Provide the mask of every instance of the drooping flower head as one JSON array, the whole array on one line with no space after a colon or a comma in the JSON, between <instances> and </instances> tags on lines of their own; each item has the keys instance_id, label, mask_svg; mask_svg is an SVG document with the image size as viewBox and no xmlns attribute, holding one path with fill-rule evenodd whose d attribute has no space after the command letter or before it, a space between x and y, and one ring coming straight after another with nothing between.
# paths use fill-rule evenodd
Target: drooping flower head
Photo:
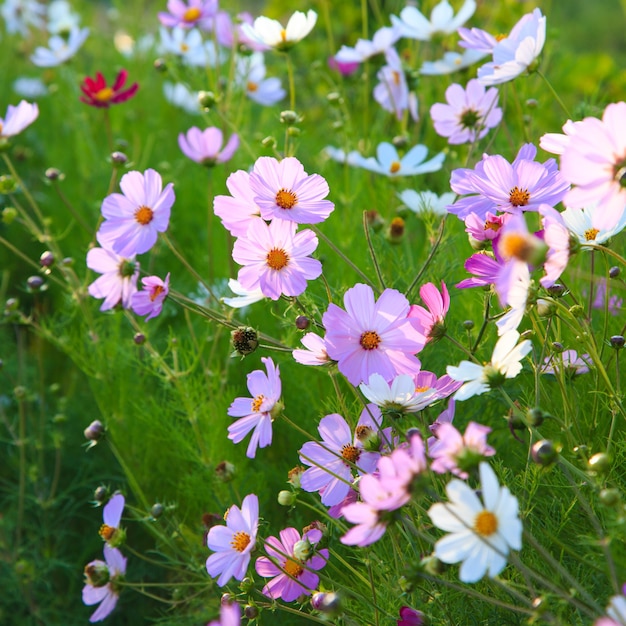
<instances>
[{"instance_id":1,"label":"drooping flower head","mask_svg":"<svg viewBox=\"0 0 626 626\"><path fill-rule=\"evenodd\" d=\"M143 174L137 171L128 172L121 178L120 185L121 193L113 193L104 199L101 210L105 220L101 225L97 235L98 242L103 246L123 256L128 256L145 253L155 244L159 233L168 230L170 211L175 199L172 182L162 189L162 179L159 173L152 169L148 169Z\"/></svg>"},{"instance_id":2,"label":"drooping flower head","mask_svg":"<svg viewBox=\"0 0 626 626\"><path fill-rule=\"evenodd\" d=\"M139 274L139 264L135 262L134 256L126 258L104 248L92 248L87 255L87 266L90 270L103 274L88 286L88 293L95 298L103 298L104 301L100 308L101 312L111 309L119 304L124 308L130 308L132 295L137 291L136 285Z\"/></svg>"},{"instance_id":3,"label":"drooping flower head","mask_svg":"<svg viewBox=\"0 0 626 626\"><path fill-rule=\"evenodd\" d=\"M22 99L17 106L9 105L4 118L0 118L0 139L8 138L16 135L20 133L37 119L39 112L37 103L32 104Z\"/></svg>"},{"instance_id":4,"label":"drooping flower head","mask_svg":"<svg viewBox=\"0 0 626 626\"><path fill-rule=\"evenodd\" d=\"M249 494L243 500L241 510L233 504L225 514L226 526L220 525L213 526L209 531L207 537L207 546L215 552L207 558L206 564L207 572L214 578L218 576L217 584L222 587L232 578L241 581L246 574L252 551L255 547L258 527L258 497L254 494Z\"/></svg>"},{"instance_id":5,"label":"drooping flower head","mask_svg":"<svg viewBox=\"0 0 626 626\"><path fill-rule=\"evenodd\" d=\"M118 547L123 544L125 537L125 532L120 526L121 519L126 500L122 494L115 494L103 508L103 523L100 528L99 533L108 546L113 547Z\"/></svg>"},{"instance_id":6,"label":"drooping flower head","mask_svg":"<svg viewBox=\"0 0 626 626\"><path fill-rule=\"evenodd\" d=\"M145 322L159 315L162 309L163 303L169 292L169 285L170 273L168 273L164 280L156 276L151 276L142 278L142 282L144 289L133 294L131 301L131 307L136 314L141 316L146 315Z\"/></svg>"},{"instance_id":7,"label":"drooping flower head","mask_svg":"<svg viewBox=\"0 0 626 626\"><path fill-rule=\"evenodd\" d=\"M84 571L86 583L82 591L82 599L84 604L88 605L101 604L91 616L89 622L94 623L103 620L113 611L117 603L119 595L119 582L123 580L126 570L127 560L118 549L105 545L103 550L105 561L95 560L87 564Z\"/></svg>"},{"instance_id":8,"label":"drooping flower head","mask_svg":"<svg viewBox=\"0 0 626 626\"><path fill-rule=\"evenodd\" d=\"M315 25L317 20L317 13L310 9L306 14L297 10L290 18L285 27L278 21L263 16L256 18L253 25L246 24L242 24L242 32L249 38L271 48L284 51L288 50L298 42L309 34Z\"/></svg>"},{"instance_id":9,"label":"drooping flower head","mask_svg":"<svg viewBox=\"0 0 626 626\"><path fill-rule=\"evenodd\" d=\"M118 74L112 86L108 86L102 73L97 72L95 79L90 77L86 77L80 87L84 95L80 97L81 101L91 106L99 108L107 108L112 104L117 104L128 100L133 97L139 88L139 84L136 82L124 90L128 75L127 71L123 69Z\"/></svg>"},{"instance_id":10,"label":"drooping flower head","mask_svg":"<svg viewBox=\"0 0 626 626\"><path fill-rule=\"evenodd\" d=\"M222 150L223 140L223 133L219 128L213 127L206 128L203 132L198 127L193 127L188 130L186 134L180 133L178 137L178 143L181 150L187 157L196 162L209 167L217 163L223 163L231 159L239 145L239 136L233 133Z\"/></svg>"}]
</instances>

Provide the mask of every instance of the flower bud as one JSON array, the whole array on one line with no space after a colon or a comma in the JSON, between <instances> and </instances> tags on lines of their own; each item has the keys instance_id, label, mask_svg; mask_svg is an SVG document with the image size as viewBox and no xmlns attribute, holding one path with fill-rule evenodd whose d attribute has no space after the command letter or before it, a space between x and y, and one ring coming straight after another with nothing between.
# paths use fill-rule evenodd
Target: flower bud
<instances>
[{"instance_id":1,"label":"flower bud","mask_svg":"<svg viewBox=\"0 0 626 626\"><path fill-rule=\"evenodd\" d=\"M531 456L534 462L542 466L546 467L554 463L558 457L558 452L553 443L548 440L541 440L534 443L531 449Z\"/></svg>"},{"instance_id":2,"label":"flower bud","mask_svg":"<svg viewBox=\"0 0 626 626\"><path fill-rule=\"evenodd\" d=\"M99 561L94 561L85 566L84 572L86 583L94 587L102 587L108 584L110 577L109 569L105 562Z\"/></svg>"},{"instance_id":3,"label":"flower bud","mask_svg":"<svg viewBox=\"0 0 626 626\"><path fill-rule=\"evenodd\" d=\"M300 136L301 132L300 129L294 126L290 126L287 130L287 135L291 137L296 137Z\"/></svg>"},{"instance_id":4,"label":"flower bud","mask_svg":"<svg viewBox=\"0 0 626 626\"><path fill-rule=\"evenodd\" d=\"M19 400L25 399L27 395L27 391L26 387L20 385L15 387L14 386L13 392L16 399Z\"/></svg>"},{"instance_id":5,"label":"flower bud","mask_svg":"<svg viewBox=\"0 0 626 626\"><path fill-rule=\"evenodd\" d=\"M96 488L93 495L95 501L101 504L105 502L107 499L108 494L107 489L103 486L101 485Z\"/></svg>"},{"instance_id":6,"label":"flower bud","mask_svg":"<svg viewBox=\"0 0 626 626\"><path fill-rule=\"evenodd\" d=\"M610 337L610 345L617 350L621 349L623 348L625 344L625 340L624 336L620 335L615 335Z\"/></svg>"},{"instance_id":7,"label":"flower bud","mask_svg":"<svg viewBox=\"0 0 626 626\"><path fill-rule=\"evenodd\" d=\"M526 416L528 426L537 427L541 425L547 417L551 416L538 407L528 409Z\"/></svg>"},{"instance_id":8,"label":"flower bud","mask_svg":"<svg viewBox=\"0 0 626 626\"><path fill-rule=\"evenodd\" d=\"M163 514L164 510L164 506L160 503L155 503L151 508L150 513L151 515L154 519L158 519Z\"/></svg>"},{"instance_id":9,"label":"flower bud","mask_svg":"<svg viewBox=\"0 0 626 626\"><path fill-rule=\"evenodd\" d=\"M217 478L221 481L226 483L232 480L235 474L236 470L235 466L231 463L227 461L222 461L216 466L215 471Z\"/></svg>"},{"instance_id":10,"label":"flower bud","mask_svg":"<svg viewBox=\"0 0 626 626\"><path fill-rule=\"evenodd\" d=\"M227 592L221 595L220 602L222 604L230 604L233 602L233 598L230 593Z\"/></svg>"},{"instance_id":11,"label":"flower bud","mask_svg":"<svg viewBox=\"0 0 626 626\"><path fill-rule=\"evenodd\" d=\"M241 326L231 332L231 337L233 346L236 352L243 356L250 354L255 351L258 345L258 337L257 333L253 328L246 326Z\"/></svg>"},{"instance_id":12,"label":"flower bud","mask_svg":"<svg viewBox=\"0 0 626 626\"><path fill-rule=\"evenodd\" d=\"M259 608L253 605L246 605L243 612L245 617L248 619L255 619L257 618L259 614Z\"/></svg>"},{"instance_id":13,"label":"flower bud","mask_svg":"<svg viewBox=\"0 0 626 626\"><path fill-rule=\"evenodd\" d=\"M17 218L18 214L17 210L13 207L5 207L2 212L2 222L7 225L9 225Z\"/></svg>"},{"instance_id":14,"label":"flower bud","mask_svg":"<svg viewBox=\"0 0 626 626\"><path fill-rule=\"evenodd\" d=\"M581 318L585 317L585 313L584 308L580 305L572 305L574 306L570 307L569 311L574 317Z\"/></svg>"},{"instance_id":15,"label":"flower bud","mask_svg":"<svg viewBox=\"0 0 626 626\"><path fill-rule=\"evenodd\" d=\"M268 136L261 140L261 145L264 147L268 148L272 148L276 146L276 140L273 136Z\"/></svg>"},{"instance_id":16,"label":"flower bud","mask_svg":"<svg viewBox=\"0 0 626 626\"><path fill-rule=\"evenodd\" d=\"M63 176L60 170L56 168L50 167L51 168L47 168L44 174L46 178L47 179L51 181L56 181L61 179L62 181L62 176Z\"/></svg>"},{"instance_id":17,"label":"flower bud","mask_svg":"<svg viewBox=\"0 0 626 626\"><path fill-rule=\"evenodd\" d=\"M2 175L0 178L0 194L11 194L16 192L18 188L17 182L13 176L9 175Z\"/></svg>"},{"instance_id":18,"label":"flower bud","mask_svg":"<svg viewBox=\"0 0 626 626\"><path fill-rule=\"evenodd\" d=\"M557 341L553 341L551 345L553 352L558 353L562 353L565 349L562 343Z\"/></svg>"},{"instance_id":19,"label":"flower bud","mask_svg":"<svg viewBox=\"0 0 626 626\"><path fill-rule=\"evenodd\" d=\"M381 230L385 223L384 219L380 215L377 210L373 209L365 211L365 215L367 223L371 229L375 232L379 232Z\"/></svg>"},{"instance_id":20,"label":"flower bud","mask_svg":"<svg viewBox=\"0 0 626 626\"><path fill-rule=\"evenodd\" d=\"M297 495L293 492L288 490L281 490L278 495L277 499L278 503L282 506L290 506L294 505L297 499Z\"/></svg>"},{"instance_id":21,"label":"flower bud","mask_svg":"<svg viewBox=\"0 0 626 626\"><path fill-rule=\"evenodd\" d=\"M327 94L326 98L329 103L336 106L343 104L344 100L338 92L332 92L328 94Z\"/></svg>"},{"instance_id":22,"label":"flower bud","mask_svg":"<svg viewBox=\"0 0 626 626\"><path fill-rule=\"evenodd\" d=\"M16 298L10 298L6 300L5 305L5 312L14 312L18 309L19 305L19 300Z\"/></svg>"},{"instance_id":23,"label":"flower bud","mask_svg":"<svg viewBox=\"0 0 626 626\"><path fill-rule=\"evenodd\" d=\"M554 283L553 285L547 288L548 293L553 297L557 298L562 296L566 293L566 289L563 284L558 283Z\"/></svg>"},{"instance_id":24,"label":"flower bud","mask_svg":"<svg viewBox=\"0 0 626 626\"><path fill-rule=\"evenodd\" d=\"M294 557L303 562L307 561L313 555L314 551L314 547L308 539L303 539L296 542L293 547L293 553Z\"/></svg>"},{"instance_id":25,"label":"flower bud","mask_svg":"<svg viewBox=\"0 0 626 626\"><path fill-rule=\"evenodd\" d=\"M44 279L40 276L35 275L29 277L26 282L27 288L30 292L34 292L42 290L45 284Z\"/></svg>"},{"instance_id":26,"label":"flower bud","mask_svg":"<svg viewBox=\"0 0 626 626\"><path fill-rule=\"evenodd\" d=\"M620 493L618 489L612 488L608 488L600 491L599 496L600 502L606 506L614 506L619 503L620 499Z\"/></svg>"},{"instance_id":27,"label":"flower bud","mask_svg":"<svg viewBox=\"0 0 626 626\"><path fill-rule=\"evenodd\" d=\"M606 474L609 470L611 466L611 459L608 454L604 453L596 453L588 460L587 464L588 470L592 473L597 475L601 475Z\"/></svg>"},{"instance_id":28,"label":"flower bud","mask_svg":"<svg viewBox=\"0 0 626 626\"><path fill-rule=\"evenodd\" d=\"M613 279L619 277L620 273L620 268L617 266L612 266L609 270L609 277Z\"/></svg>"},{"instance_id":29,"label":"flower bud","mask_svg":"<svg viewBox=\"0 0 626 626\"><path fill-rule=\"evenodd\" d=\"M140 345L139 346L144 344L146 340L146 338L144 334L140 332L137 332L133 337L133 341L136 345Z\"/></svg>"},{"instance_id":30,"label":"flower bud","mask_svg":"<svg viewBox=\"0 0 626 626\"><path fill-rule=\"evenodd\" d=\"M254 582L250 577L246 576L244 578L239 585L240 590L245 593L251 592L254 587Z\"/></svg>"},{"instance_id":31,"label":"flower bud","mask_svg":"<svg viewBox=\"0 0 626 626\"><path fill-rule=\"evenodd\" d=\"M124 152L118 151L111 152L110 159L114 166L121 166L126 165L128 161L128 157Z\"/></svg>"},{"instance_id":32,"label":"flower bud","mask_svg":"<svg viewBox=\"0 0 626 626\"><path fill-rule=\"evenodd\" d=\"M462 324L463 328L468 331L473 329L475 325L475 324L473 320L465 320Z\"/></svg>"},{"instance_id":33,"label":"flower bud","mask_svg":"<svg viewBox=\"0 0 626 626\"><path fill-rule=\"evenodd\" d=\"M305 330L310 326L310 322L308 318L303 315L301 315L296 318L295 323L296 327L300 330Z\"/></svg>"},{"instance_id":34,"label":"flower bud","mask_svg":"<svg viewBox=\"0 0 626 626\"><path fill-rule=\"evenodd\" d=\"M289 125L293 125L299 121L299 117L295 111L289 110L285 110L280 113L280 119L281 123Z\"/></svg>"},{"instance_id":35,"label":"flower bud","mask_svg":"<svg viewBox=\"0 0 626 626\"><path fill-rule=\"evenodd\" d=\"M103 436L105 431L103 424L98 420L94 420L84 431L84 435L87 440L96 442L100 440Z\"/></svg>"},{"instance_id":36,"label":"flower bud","mask_svg":"<svg viewBox=\"0 0 626 626\"><path fill-rule=\"evenodd\" d=\"M55 258L51 251L44 251L40 256L40 264L42 267L49 268L54 264Z\"/></svg>"},{"instance_id":37,"label":"flower bud","mask_svg":"<svg viewBox=\"0 0 626 626\"><path fill-rule=\"evenodd\" d=\"M439 575L443 573L446 568L445 564L441 561L434 555L423 557L420 564L426 572L432 575Z\"/></svg>"},{"instance_id":38,"label":"flower bud","mask_svg":"<svg viewBox=\"0 0 626 626\"><path fill-rule=\"evenodd\" d=\"M394 217L391 221L389 226L387 232L386 238L390 243L395 244L399 243L403 240L405 232L405 221L400 217Z\"/></svg>"},{"instance_id":39,"label":"flower bud","mask_svg":"<svg viewBox=\"0 0 626 626\"><path fill-rule=\"evenodd\" d=\"M546 299L542 298L538 298L536 303L537 307L537 312L539 316L544 318L551 317L555 313L556 309L556 304L551 300Z\"/></svg>"},{"instance_id":40,"label":"flower bud","mask_svg":"<svg viewBox=\"0 0 626 626\"><path fill-rule=\"evenodd\" d=\"M331 615L337 613L340 608L340 596L334 592L317 592L311 599L311 604L314 609L322 613Z\"/></svg>"},{"instance_id":41,"label":"flower bud","mask_svg":"<svg viewBox=\"0 0 626 626\"><path fill-rule=\"evenodd\" d=\"M163 73L167 72L167 64L165 60L161 58L157 58L154 62L153 66L155 70L161 73Z\"/></svg>"},{"instance_id":42,"label":"flower bud","mask_svg":"<svg viewBox=\"0 0 626 626\"><path fill-rule=\"evenodd\" d=\"M409 144L409 138L405 135L399 135L392 138L392 143L397 149L401 149L406 148Z\"/></svg>"},{"instance_id":43,"label":"flower bud","mask_svg":"<svg viewBox=\"0 0 626 626\"><path fill-rule=\"evenodd\" d=\"M538 102L537 100L533 98L530 98L526 100L526 106L531 109L533 109L537 107L538 106Z\"/></svg>"}]
</instances>

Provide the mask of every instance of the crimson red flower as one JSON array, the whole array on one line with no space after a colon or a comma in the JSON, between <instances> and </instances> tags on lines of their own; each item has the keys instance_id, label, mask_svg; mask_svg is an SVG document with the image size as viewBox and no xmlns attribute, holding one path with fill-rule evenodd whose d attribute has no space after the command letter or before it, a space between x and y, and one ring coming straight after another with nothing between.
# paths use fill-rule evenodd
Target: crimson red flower
<instances>
[{"instance_id":1,"label":"crimson red flower","mask_svg":"<svg viewBox=\"0 0 626 626\"><path fill-rule=\"evenodd\" d=\"M90 77L86 77L80 87L86 97L81 96L80 100L88 105L100 108L108 108L111 104L115 104L123 102L133 97L139 87L138 83L135 83L126 89L122 89L126 82L128 74L127 70L121 70L118 74L112 86L107 86L106 81L100 72L97 73L95 80Z\"/></svg>"}]
</instances>

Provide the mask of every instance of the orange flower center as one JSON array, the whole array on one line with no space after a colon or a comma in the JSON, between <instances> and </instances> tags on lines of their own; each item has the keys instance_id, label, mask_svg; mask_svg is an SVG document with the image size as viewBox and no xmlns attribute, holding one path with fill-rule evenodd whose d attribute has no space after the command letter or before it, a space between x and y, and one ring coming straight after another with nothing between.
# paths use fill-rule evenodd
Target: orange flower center
<instances>
[{"instance_id":1,"label":"orange flower center","mask_svg":"<svg viewBox=\"0 0 626 626\"><path fill-rule=\"evenodd\" d=\"M252 407L251 407L253 412L259 412L261 406L265 398L264 394L259 394L253 399L252 403Z\"/></svg>"},{"instance_id":2,"label":"orange flower center","mask_svg":"<svg viewBox=\"0 0 626 626\"><path fill-rule=\"evenodd\" d=\"M397 86L401 85L400 84L400 73L394 70L392 73L393 83Z\"/></svg>"},{"instance_id":3,"label":"orange flower center","mask_svg":"<svg viewBox=\"0 0 626 626\"><path fill-rule=\"evenodd\" d=\"M363 441L369 437L373 431L371 427L364 425L359 425L355 430L356 437L359 441Z\"/></svg>"},{"instance_id":4,"label":"orange flower center","mask_svg":"<svg viewBox=\"0 0 626 626\"><path fill-rule=\"evenodd\" d=\"M390 166L389 170L391 174L394 174L398 172L401 168L401 163L397 161L393 161Z\"/></svg>"},{"instance_id":5,"label":"orange flower center","mask_svg":"<svg viewBox=\"0 0 626 626\"><path fill-rule=\"evenodd\" d=\"M522 190L516 186L510 190L510 194L509 199L510 203L514 206L524 206L528 205L530 198L530 194L527 189Z\"/></svg>"},{"instance_id":6,"label":"orange flower center","mask_svg":"<svg viewBox=\"0 0 626 626\"><path fill-rule=\"evenodd\" d=\"M360 338L360 345L366 350L372 350L377 348L381 342L380 336L374 331L365 331Z\"/></svg>"},{"instance_id":7,"label":"orange flower center","mask_svg":"<svg viewBox=\"0 0 626 626\"><path fill-rule=\"evenodd\" d=\"M499 245L500 254L507 259L516 258L523 261L527 261L530 257L534 248L532 241L526 235L518 233L509 233L501 237Z\"/></svg>"},{"instance_id":8,"label":"orange flower center","mask_svg":"<svg viewBox=\"0 0 626 626\"><path fill-rule=\"evenodd\" d=\"M238 552L243 552L250 543L251 539L250 535L242 531L234 533L231 543L232 548Z\"/></svg>"},{"instance_id":9,"label":"orange flower center","mask_svg":"<svg viewBox=\"0 0 626 626\"><path fill-rule=\"evenodd\" d=\"M486 221L484 226L484 230L492 230L496 232L501 228L501 224L497 222L493 221Z\"/></svg>"},{"instance_id":10,"label":"orange flower center","mask_svg":"<svg viewBox=\"0 0 626 626\"><path fill-rule=\"evenodd\" d=\"M341 450L341 454L342 458L350 463L356 463L360 456L360 449L350 444L345 444Z\"/></svg>"},{"instance_id":11,"label":"orange flower center","mask_svg":"<svg viewBox=\"0 0 626 626\"><path fill-rule=\"evenodd\" d=\"M498 521L496 517L492 512L483 509L476 517L474 523L474 529L479 535L488 537L494 534L498 528Z\"/></svg>"},{"instance_id":12,"label":"orange flower center","mask_svg":"<svg viewBox=\"0 0 626 626\"><path fill-rule=\"evenodd\" d=\"M421 386L423 387L416 387L415 390L416 393L422 393L427 391L430 390L430 387L426 386Z\"/></svg>"},{"instance_id":13,"label":"orange flower center","mask_svg":"<svg viewBox=\"0 0 626 626\"><path fill-rule=\"evenodd\" d=\"M593 241L597 238L596 237L599 232L599 230L594 228L589 228L591 229L586 230L584 234L586 242L587 241Z\"/></svg>"},{"instance_id":14,"label":"orange flower center","mask_svg":"<svg viewBox=\"0 0 626 626\"><path fill-rule=\"evenodd\" d=\"M153 301L157 298L159 294L160 294L164 291L164 287L160 285L157 285L153 290L150 295L150 300Z\"/></svg>"},{"instance_id":15,"label":"orange flower center","mask_svg":"<svg viewBox=\"0 0 626 626\"><path fill-rule=\"evenodd\" d=\"M283 249L274 248L269 251L266 258L266 262L268 266L272 269L276 270L280 270L287 266L289 262L289 257Z\"/></svg>"},{"instance_id":16,"label":"orange flower center","mask_svg":"<svg viewBox=\"0 0 626 626\"><path fill-rule=\"evenodd\" d=\"M246 87L248 92L253 92L257 91L258 87L258 84L251 81L248 81Z\"/></svg>"},{"instance_id":17,"label":"orange flower center","mask_svg":"<svg viewBox=\"0 0 626 626\"><path fill-rule=\"evenodd\" d=\"M287 559L283 567L284 571L290 576L294 578L298 578L304 571L303 567L291 559Z\"/></svg>"},{"instance_id":18,"label":"orange flower center","mask_svg":"<svg viewBox=\"0 0 626 626\"><path fill-rule=\"evenodd\" d=\"M291 209L297 202L297 197L295 193L289 190L281 189L276 195L275 201L278 206L283 209Z\"/></svg>"},{"instance_id":19,"label":"orange flower center","mask_svg":"<svg viewBox=\"0 0 626 626\"><path fill-rule=\"evenodd\" d=\"M99 531L100 536L106 541L110 541L115 534L117 529L106 524L102 524Z\"/></svg>"},{"instance_id":20,"label":"orange flower center","mask_svg":"<svg viewBox=\"0 0 626 626\"><path fill-rule=\"evenodd\" d=\"M104 87L95 93L93 97L97 101L103 103L109 102L115 93L111 87Z\"/></svg>"},{"instance_id":21,"label":"orange flower center","mask_svg":"<svg viewBox=\"0 0 626 626\"><path fill-rule=\"evenodd\" d=\"M202 13L198 7L191 7L186 10L183 16L183 21L189 23L193 22L199 19Z\"/></svg>"},{"instance_id":22,"label":"orange flower center","mask_svg":"<svg viewBox=\"0 0 626 626\"><path fill-rule=\"evenodd\" d=\"M144 206L140 206L135 213L135 218L138 223L144 226L150 223L153 219L154 213L152 209L148 207Z\"/></svg>"}]
</instances>

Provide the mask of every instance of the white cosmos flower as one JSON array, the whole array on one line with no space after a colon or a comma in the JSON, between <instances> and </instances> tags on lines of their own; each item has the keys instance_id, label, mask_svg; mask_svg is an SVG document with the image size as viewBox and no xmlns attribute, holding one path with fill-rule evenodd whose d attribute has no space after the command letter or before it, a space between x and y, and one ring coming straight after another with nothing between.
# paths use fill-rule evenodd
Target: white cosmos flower
<instances>
[{"instance_id":1,"label":"white cosmos flower","mask_svg":"<svg viewBox=\"0 0 626 626\"><path fill-rule=\"evenodd\" d=\"M397 194L398 198L402 201L405 206L417 214L428 212L443 216L447 214L446 206L454 202L456 195L454 192L447 192L439 196L430 191L425 191L419 192L409 189L401 192Z\"/></svg>"},{"instance_id":2,"label":"white cosmos flower","mask_svg":"<svg viewBox=\"0 0 626 626\"><path fill-rule=\"evenodd\" d=\"M76 26L70 30L66 40L64 37L57 35L52 36L48 42L48 49L41 46L36 48L33 54L30 58L35 65L41 67L54 67L60 65L74 56L78 49L83 45L89 34L89 28L80 29Z\"/></svg>"},{"instance_id":3,"label":"white cosmos flower","mask_svg":"<svg viewBox=\"0 0 626 626\"><path fill-rule=\"evenodd\" d=\"M607 615L617 623L626 626L626 597L619 595L611 597L607 610Z\"/></svg>"},{"instance_id":4,"label":"white cosmos flower","mask_svg":"<svg viewBox=\"0 0 626 626\"><path fill-rule=\"evenodd\" d=\"M459 574L460 581L469 583L478 582L486 573L492 578L502 571L505 566L509 549L521 550L522 524L518 515L518 499L512 495L507 487L500 487L496 475L487 462L481 462L479 467L481 486L482 501L466 483L455 478L445 487L450 503L437 503L431 506L428 513L434 525L450 534L435 543L435 554L438 559L449 564L462 562Z\"/></svg>"},{"instance_id":5,"label":"white cosmos flower","mask_svg":"<svg viewBox=\"0 0 626 626\"><path fill-rule=\"evenodd\" d=\"M393 47L400 37L400 31L395 27L383 27L374 33L372 40L358 39L356 45L353 47L343 45L335 56L336 61L343 63L357 62L360 63L378 54L385 53Z\"/></svg>"},{"instance_id":6,"label":"white cosmos flower","mask_svg":"<svg viewBox=\"0 0 626 626\"><path fill-rule=\"evenodd\" d=\"M445 52L443 58L433 61L425 61L420 68L421 75L443 75L453 73L470 66L485 57L488 53L471 49L467 49L462 54L453 51Z\"/></svg>"},{"instance_id":7,"label":"white cosmos flower","mask_svg":"<svg viewBox=\"0 0 626 626\"><path fill-rule=\"evenodd\" d=\"M201 114L200 105L198 99L198 92L193 92L184 83L177 83L163 82L163 89L164 95L167 101L191 114Z\"/></svg>"},{"instance_id":8,"label":"white cosmos flower","mask_svg":"<svg viewBox=\"0 0 626 626\"><path fill-rule=\"evenodd\" d=\"M232 292L236 294L236 297L224 297L220 300L232 308L242 308L249 305L264 299L265 298L260 289L251 290L247 290L235 279L229 279L228 285Z\"/></svg>"},{"instance_id":9,"label":"white cosmos flower","mask_svg":"<svg viewBox=\"0 0 626 626\"><path fill-rule=\"evenodd\" d=\"M241 26L241 29L244 35L257 42L279 50L286 50L290 48L310 33L317 21L317 13L310 9L306 14L297 10L290 18L285 28L279 21L262 16L255 19L253 26L244 22Z\"/></svg>"},{"instance_id":10,"label":"white cosmos flower","mask_svg":"<svg viewBox=\"0 0 626 626\"><path fill-rule=\"evenodd\" d=\"M450 34L454 32L460 27L472 16L476 9L476 0L466 0L456 16L452 7L447 0L441 0L431 11L430 20L426 17L414 6L407 6L400 12L400 18L391 15L392 24L398 29L403 37L424 41L429 41L435 34Z\"/></svg>"},{"instance_id":11,"label":"white cosmos flower","mask_svg":"<svg viewBox=\"0 0 626 626\"><path fill-rule=\"evenodd\" d=\"M599 211L597 206L578 209L568 208L560 214L569 232L576 238L583 247L592 244L598 245L603 243L621 231L626 227L626 207L625 207L619 220L612 228L606 229L607 228L599 229L593 226L595 214Z\"/></svg>"},{"instance_id":12,"label":"white cosmos flower","mask_svg":"<svg viewBox=\"0 0 626 626\"><path fill-rule=\"evenodd\" d=\"M465 382L453 396L455 400L466 400L475 395L479 395L502 383L505 378L515 378L522 369L521 359L531 351L532 347L530 340L525 340L518 344L520 334L515 330L510 330L502 335L496 343L492 356L491 363L483 365L468 361L463 361L457 366L447 366L447 373L453 380Z\"/></svg>"},{"instance_id":13,"label":"white cosmos flower","mask_svg":"<svg viewBox=\"0 0 626 626\"><path fill-rule=\"evenodd\" d=\"M380 374L375 373L370 376L368 384L361 383L359 388L367 399L378 406L384 411L392 411L398 413L411 413L419 411L439 398L438 389L430 388L424 391L418 391L415 386L414 376L408 375L400 375L395 377L389 385Z\"/></svg>"}]
</instances>

